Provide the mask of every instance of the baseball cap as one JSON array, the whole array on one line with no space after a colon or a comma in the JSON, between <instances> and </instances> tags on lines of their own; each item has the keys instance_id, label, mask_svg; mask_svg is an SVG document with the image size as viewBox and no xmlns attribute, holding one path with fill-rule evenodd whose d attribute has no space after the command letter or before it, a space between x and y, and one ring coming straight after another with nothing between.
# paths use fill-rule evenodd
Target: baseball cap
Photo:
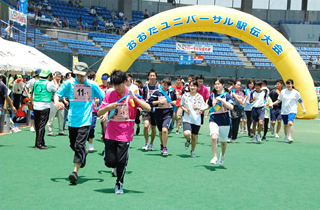
<instances>
[{"instance_id":1,"label":"baseball cap","mask_svg":"<svg viewBox=\"0 0 320 210\"><path fill-rule=\"evenodd\" d=\"M37 76L41 73L41 69L37 69L36 71L35 69L35 76Z\"/></svg>"},{"instance_id":2,"label":"baseball cap","mask_svg":"<svg viewBox=\"0 0 320 210\"><path fill-rule=\"evenodd\" d=\"M23 101L23 103L27 103L25 102L30 101L29 98L25 98Z\"/></svg>"},{"instance_id":3,"label":"baseball cap","mask_svg":"<svg viewBox=\"0 0 320 210\"><path fill-rule=\"evenodd\" d=\"M39 76L42 77L46 77L51 73L50 70L41 70L41 72Z\"/></svg>"},{"instance_id":4,"label":"baseball cap","mask_svg":"<svg viewBox=\"0 0 320 210\"><path fill-rule=\"evenodd\" d=\"M88 65L86 63L82 62L77 62L79 63L76 63L74 68L73 69L73 73L76 74L80 75L85 76L87 72L89 69L88 70Z\"/></svg>"}]
</instances>

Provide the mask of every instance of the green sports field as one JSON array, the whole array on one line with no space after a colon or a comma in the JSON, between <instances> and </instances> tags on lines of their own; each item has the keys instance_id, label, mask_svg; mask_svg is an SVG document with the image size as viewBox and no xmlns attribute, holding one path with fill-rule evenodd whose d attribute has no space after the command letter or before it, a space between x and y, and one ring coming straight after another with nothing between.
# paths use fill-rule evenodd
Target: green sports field
<instances>
[{"instance_id":1,"label":"green sports field","mask_svg":"<svg viewBox=\"0 0 320 210\"><path fill-rule=\"evenodd\" d=\"M182 135L170 134L168 144L169 157L160 156L158 136L156 139L155 151L144 152L140 149L144 144L144 138L142 134L135 136L130 148L129 162L124 184L125 195L114 195L115 178L111 176L111 169L105 167L101 154L104 145L100 138L100 128L96 128L96 136L94 143L96 151L88 155L86 167L79 172L79 180L76 186L69 184L68 175L73 171L73 153L69 147L69 138L64 136L50 137L46 136L45 140L49 150L33 150L35 134L30 132L28 128L22 128L23 132L0 136L0 209L24 210L29 209L136 209L301 209L320 209L320 118L316 120L296 120L294 126L294 144L285 144L282 139L274 139L269 132L266 142L259 145L251 143L251 139L244 134L239 136L236 144L228 144L225 162L224 166L211 165L210 161L212 157L210 143L208 123L202 126L196 151L197 158L189 158L190 152L184 148L184 139Z\"/></svg>"}]
</instances>

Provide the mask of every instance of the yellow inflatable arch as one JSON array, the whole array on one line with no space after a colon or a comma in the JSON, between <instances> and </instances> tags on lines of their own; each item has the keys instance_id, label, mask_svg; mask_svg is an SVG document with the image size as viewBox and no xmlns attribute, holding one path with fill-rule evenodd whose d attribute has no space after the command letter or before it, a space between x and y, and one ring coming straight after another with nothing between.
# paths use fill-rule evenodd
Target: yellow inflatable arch
<instances>
[{"instance_id":1,"label":"yellow inflatable arch","mask_svg":"<svg viewBox=\"0 0 320 210\"><path fill-rule=\"evenodd\" d=\"M313 80L304 62L296 50L294 46L289 43L286 38L268 24L249 14L233 9L216 6L193 6L181 7L163 12L156 15L145 20L125 34L113 47L104 59L97 73L98 82L101 83L101 75L104 73L110 73L115 69L120 69L125 72L139 56L149 48L155 44L169 37L175 36L179 34L191 32L215 32L229 35L240 39L250 44L265 54L268 59L273 63L285 82L289 78L294 80L295 86L300 92L308 114L303 115L299 105L298 118L312 119L318 117L317 98Z\"/></svg>"}]
</instances>

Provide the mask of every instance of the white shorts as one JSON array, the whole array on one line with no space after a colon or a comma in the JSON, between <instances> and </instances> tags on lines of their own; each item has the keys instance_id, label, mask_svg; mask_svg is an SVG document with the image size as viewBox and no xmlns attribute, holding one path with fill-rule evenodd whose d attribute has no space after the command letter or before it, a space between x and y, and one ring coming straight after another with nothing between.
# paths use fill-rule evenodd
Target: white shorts
<instances>
[{"instance_id":1,"label":"white shorts","mask_svg":"<svg viewBox=\"0 0 320 210\"><path fill-rule=\"evenodd\" d=\"M218 138L220 142L227 142L228 138L229 130L230 130L230 126L219 126L214 122L210 122L209 125L210 132L210 136L212 136L212 134L214 134L218 135Z\"/></svg>"}]
</instances>

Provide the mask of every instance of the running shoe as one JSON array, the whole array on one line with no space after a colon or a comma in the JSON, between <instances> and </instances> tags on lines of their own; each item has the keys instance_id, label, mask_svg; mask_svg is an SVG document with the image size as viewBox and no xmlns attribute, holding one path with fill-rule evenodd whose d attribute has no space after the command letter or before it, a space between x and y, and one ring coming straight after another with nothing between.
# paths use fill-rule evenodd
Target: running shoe
<instances>
[{"instance_id":1,"label":"running shoe","mask_svg":"<svg viewBox=\"0 0 320 210\"><path fill-rule=\"evenodd\" d=\"M168 155L168 151L166 147L163 147L162 153L165 157L166 156Z\"/></svg>"},{"instance_id":2,"label":"running shoe","mask_svg":"<svg viewBox=\"0 0 320 210\"><path fill-rule=\"evenodd\" d=\"M293 141L292 137L288 137L288 143L292 143Z\"/></svg>"},{"instance_id":3,"label":"running shoe","mask_svg":"<svg viewBox=\"0 0 320 210\"><path fill-rule=\"evenodd\" d=\"M255 139L257 139L257 143L261 143L261 135L259 134L257 134L257 138Z\"/></svg>"},{"instance_id":4,"label":"running shoe","mask_svg":"<svg viewBox=\"0 0 320 210\"><path fill-rule=\"evenodd\" d=\"M276 139L279 139L280 138L278 133L276 133L275 136Z\"/></svg>"},{"instance_id":5,"label":"running shoe","mask_svg":"<svg viewBox=\"0 0 320 210\"><path fill-rule=\"evenodd\" d=\"M285 136L284 138L284 142L287 143L289 142L289 140L288 136Z\"/></svg>"},{"instance_id":6,"label":"running shoe","mask_svg":"<svg viewBox=\"0 0 320 210\"><path fill-rule=\"evenodd\" d=\"M112 177L116 177L117 175L117 173L116 168L113 168L111 173L112 175Z\"/></svg>"},{"instance_id":7,"label":"running shoe","mask_svg":"<svg viewBox=\"0 0 320 210\"><path fill-rule=\"evenodd\" d=\"M228 138L227 143L230 143L232 141L229 139Z\"/></svg>"},{"instance_id":8,"label":"running shoe","mask_svg":"<svg viewBox=\"0 0 320 210\"><path fill-rule=\"evenodd\" d=\"M221 166L224 164L225 156L221 156L223 155L220 153L219 164Z\"/></svg>"},{"instance_id":9,"label":"running shoe","mask_svg":"<svg viewBox=\"0 0 320 210\"><path fill-rule=\"evenodd\" d=\"M179 131L177 129L176 132L177 136L179 133Z\"/></svg>"},{"instance_id":10,"label":"running shoe","mask_svg":"<svg viewBox=\"0 0 320 210\"><path fill-rule=\"evenodd\" d=\"M48 137L49 136L55 137L56 135L53 133L48 133Z\"/></svg>"},{"instance_id":11,"label":"running shoe","mask_svg":"<svg viewBox=\"0 0 320 210\"><path fill-rule=\"evenodd\" d=\"M240 133L241 134L245 133L244 132L241 128Z\"/></svg>"},{"instance_id":12,"label":"running shoe","mask_svg":"<svg viewBox=\"0 0 320 210\"><path fill-rule=\"evenodd\" d=\"M212 164L217 164L217 160L218 162L217 157L213 157L210 162Z\"/></svg>"},{"instance_id":13,"label":"running shoe","mask_svg":"<svg viewBox=\"0 0 320 210\"><path fill-rule=\"evenodd\" d=\"M233 140L232 139L232 143L235 143L237 141Z\"/></svg>"},{"instance_id":14,"label":"running shoe","mask_svg":"<svg viewBox=\"0 0 320 210\"><path fill-rule=\"evenodd\" d=\"M115 185L115 194L124 194L123 188L123 184L119 183Z\"/></svg>"},{"instance_id":15,"label":"running shoe","mask_svg":"<svg viewBox=\"0 0 320 210\"><path fill-rule=\"evenodd\" d=\"M58 135L63 136L68 136L68 134L63 132L59 132Z\"/></svg>"},{"instance_id":16,"label":"running shoe","mask_svg":"<svg viewBox=\"0 0 320 210\"><path fill-rule=\"evenodd\" d=\"M163 145L160 144L160 150L162 154L163 149Z\"/></svg>"},{"instance_id":17,"label":"running shoe","mask_svg":"<svg viewBox=\"0 0 320 210\"><path fill-rule=\"evenodd\" d=\"M274 130L275 132L274 126L271 126L270 129L272 135L274 135Z\"/></svg>"},{"instance_id":18,"label":"running shoe","mask_svg":"<svg viewBox=\"0 0 320 210\"><path fill-rule=\"evenodd\" d=\"M150 151L154 151L154 145L150 143L149 145L149 149Z\"/></svg>"},{"instance_id":19,"label":"running shoe","mask_svg":"<svg viewBox=\"0 0 320 210\"><path fill-rule=\"evenodd\" d=\"M191 153L191 157L194 158L196 157L196 155L194 151L189 152Z\"/></svg>"},{"instance_id":20,"label":"running shoe","mask_svg":"<svg viewBox=\"0 0 320 210\"><path fill-rule=\"evenodd\" d=\"M30 132L35 132L35 130L33 126L30 127Z\"/></svg>"},{"instance_id":21,"label":"running shoe","mask_svg":"<svg viewBox=\"0 0 320 210\"><path fill-rule=\"evenodd\" d=\"M69 178L71 184L75 185L77 181L78 177L77 172L73 171L69 176L68 178Z\"/></svg>"},{"instance_id":22,"label":"running shoe","mask_svg":"<svg viewBox=\"0 0 320 210\"><path fill-rule=\"evenodd\" d=\"M89 143L89 152L93 152L94 150L94 148L93 143Z\"/></svg>"},{"instance_id":23,"label":"running shoe","mask_svg":"<svg viewBox=\"0 0 320 210\"><path fill-rule=\"evenodd\" d=\"M185 149L188 149L190 145L190 143L191 142L187 141L185 143Z\"/></svg>"},{"instance_id":24,"label":"running shoe","mask_svg":"<svg viewBox=\"0 0 320 210\"><path fill-rule=\"evenodd\" d=\"M149 143L145 143L145 145L146 146L142 147L142 149L147 151L149 148Z\"/></svg>"},{"instance_id":25,"label":"running shoe","mask_svg":"<svg viewBox=\"0 0 320 210\"><path fill-rule=\"evenodd\" d=\"M257 142L257 135L259 134L257 134L253 136L253 138L252 142L255 143Z\"/></svg>"},{"instance_id":26,"label":"running shoe","mask_svg":"<svg viewBox=\"0 0 320 210\"><path fill-rule=\"evenodd\" d=\"M263 136L261 140L264 141L266 140L266 136Z\"/></svg>"}]
</instances>

